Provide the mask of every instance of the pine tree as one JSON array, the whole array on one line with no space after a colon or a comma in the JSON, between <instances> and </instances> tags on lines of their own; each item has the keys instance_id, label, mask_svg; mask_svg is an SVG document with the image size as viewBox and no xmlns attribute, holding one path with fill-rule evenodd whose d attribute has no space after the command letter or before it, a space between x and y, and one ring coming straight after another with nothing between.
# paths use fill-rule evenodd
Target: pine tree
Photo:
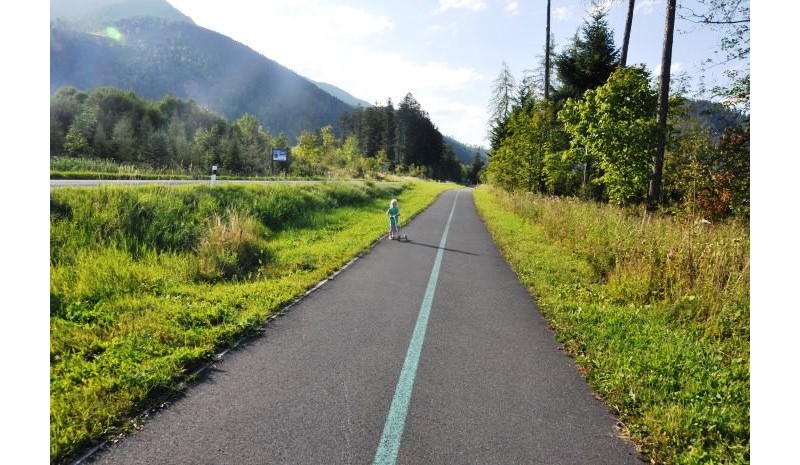
<instances>
[{"instance_id":1,"label":"pine tree","mask_svg":"<svg viewBox=\"0 0 800 465\"><path fill-rule=\"evenodd\" d=\"M501 72L497 79L493 82L492 94L489 104L490 115L489 126L489 137L492 149L496 149L499 145L506 132L506 124L513 108L517 103L515 96L515 92L517 84L506 63L503 61Z\"/></svg>"},{"instance_id":2,"label":"pine tree","mask_svg":"<svg viewBox=\"0 0 800 465\"><path fill-rule=\"evenodd\" d=\"M619 62L619 50L614 47L613 33L606 20L606 12L597 10L581 28L581 36L575 35L572 42L565 51L555 57L556 72L560 85L556 92L556 100L576 99L581 98L586 90L593 89L604 84Z\"/></svg>"}]
</instances>

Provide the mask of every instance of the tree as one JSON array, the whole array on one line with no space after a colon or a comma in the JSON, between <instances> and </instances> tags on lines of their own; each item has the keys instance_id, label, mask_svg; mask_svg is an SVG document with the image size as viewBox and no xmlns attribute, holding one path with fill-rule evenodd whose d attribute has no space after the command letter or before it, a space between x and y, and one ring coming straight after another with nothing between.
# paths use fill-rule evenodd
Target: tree
<instances>
[{"instance_id":1,"label":"tree","mask_svg":"<svg viewBox=\"0 0 800 465\"><path fill-rule=\"evenodd\" d=\"M233 131L233 136L238 139L238 145L240 149L240 157L241 167L244 172L251 174L262 173L266 171L267 159L267 149L269 141L267 136L258 120L252 115L246 113L233 123L232 127Z\"/></svg>"},{"instance_id":2,"label":"tree","mask_svg":"<svg viewBox=\"0 0 800 465\"><path fill-rule=\"evenodd\" d=\"M195 151L201 159L204 166L208 168L214 165L220 165L222 161L221 156L222 146L222 142L227 132L227 125L224 121L220 121L207 128L201 128L196 131L194 139Z\"/></svg>"},{"instance_id":3,"label":"tree","mask_svg":"<svg viewBox=\"0 0 800 465\"><path fill-rule=\"evenodd\" d=\"M551 2L547 0L547 12L546 19L547 17L546 32L545 55L544 86L544 99L549 101L550 73L551 41L550 26Z\"/></svg>"},{"instance_id":4,"label":"tree","mask_svg":"<svg viewBox=\"0 0 800 465\"><path fill-rule=\"evenodd\" d=\"M660 202L664 156L666 145L667 115L669 104L669 90L673 37L675 20L676 0L667 0L665 33L662 54L661 70L659 82L657 147L653 157L652 174L648 190L647 205L647 212L654 212Z\"/></svg>"},{"instance_id":5,"label":"tree","mask_svg":"<svg viewBox=\"0 0 800 465\"><path fill-rule=\"evenodd\" d=\"M119 119L113 129L112 142L116 155L115 159L119 161L133 161L135 156L134 148L136 143L132 119L126 115Z\"/></svg>"},{"instance_id":6,"label":"tree","mask_svg":"<svg viewBox=\"0 0 800 465\"><path fill-rule=\"evenodd\" d=\"M672 211L710 219L718 219L729 216L735 216L746 221L749 220L750 184L749 130L745 127L729 127L721 135L714 137L710 128L697 124L685 124L675 128L674 132L670 134L670 157L665 160L663 194Z\"/></svg>"},{"instance_id":7,"label":"tree","mask_svg":"<svg viewBox=\"0 0 800 465\"><path fill-rule=\"evenodd\" d=\"M82 105L81 111L74 117L65 137L64 148L67 154L74 157L89 157L94 155L93 145L95 134L98 124L98 107L93 104Z\"/></svg>"},{"instance_id":8,"label":"tree","mask_svg":"<svg viewBox=\"0 0 800 465\"><path fill-rule=\"evenodd\" d=\"M389 98L386 105L383 110L384 116L383 120L384 124L383 149L384 155L392 166L393 167L395 160L395 141L396 135L395 112L391 98Z\"/></svg>"},{"instance_id":9,"label":"tree","mask_svg":"<svg viewBox=\"0 0 800 465\"><path fill-rule=\"evenodd\" d=\"M514 105L516 104L515 94L516 82L506 63L502 62L501 71L497 79L493 82L492 93L489 104L490 117L489 122L489 138L491 143L492 151L496 148L505 133L505 125Z\"/></svg>"},{"instance_id":10,"label":"tree","mask_svg":"<svg viewBox=\"0 0 800 465\"><path fill-rule=\"evenodd\" d=\"M474 155L472 163L469 167L467 178L471 184L478 184L479 180L480 173L484 166L484 162L478 150Z\"/></svg>"},{"instance_id":11,"label":"tree","mask_svg":"<svg viewBox=\"0 0 800 465\"><path fill-rule=\"evenodd\" d=\"M724 73L729 80L729 85L715 85L711 90L712 95L721 99L726 105L739 109L749 114L750 104L750 76L749 67L750 45L750 9L749 0L728 1L724 0L697 0L698 5L704 7L704 11L695 11L682 5L680 17L685 20L722 32L719 51L722 56L716 59L708 58L705 63L707 68L716 67L724 64L728 65L732 63L743 62L741 66L728 68Z\"/></svg>"},{"instance_id":12,"label":"tree","mask_svg":"<svg viewBox=\"0 0 800 465\"><path fill-rule=\"evenodd\" d=\"M635 0L628 0L628 9L626 19L626 24L623 41L619 65L622 67L626 66L628 50L629 46L632 24L634 10L635 4Z\"/></svg>"},{"instance_id":13,"label":"tree","mask_svg":"<svg viewBox=\"0 0 800 465\"><path fill-rule=\"evenodd\" d=\"M613 32L608 25L605 12L599 10L592 13L590 21L585 22L580 31L581 37L576 34L567 49L556 56L554 61L556 72L560 85L556 92L556 99L564 101L568 98L579 99L588 89L593 89L605 83L611 73L617 68L619 51L615 48L613 40Z\"/></svg>"},{"instance_id":14,"label":"tree","mask_svg":"<svg viewBox=\"0 0 800 465\"><path fill-rule=\"evenodd\" d=\"M548 101L541 100L524 107L520 107L512 113L507 122L508 131L497 150L493 154L487 168L487 174L492 182L508 190L522 189L529 192L546 192L548 184L545 167L545 160L554 153L559 153L565 148L563 133L555 117L553 104Z\"/></svg>"},{"instance_id":15,"label":"tree","mask_svg":"<svg viewBox=\"0 0 800 465\"><path fill-rule=\"evenodd\" d=\"M581 100L569 99L558 115L572 139L569 156L576 161L588 157L598 161L603 172L602 176L593 181L605 185L610 200L622 204L643 199L647 189L651 161L655 147L654 142L657 131L655 116L658 98L655 90L650 88L650 74L642 67L626 67L615 71L604 85L586 92Z\"/></svg>"},{"instance_id":16,"label":"tree","mask_svg":"<svg viewBox=\"0 0 800 465\"><path fill-rule=\"evenodd\" d=\"M60 155L66 152L64 147L66 136L75 117L81 110L83 104L89 96L85 93L81 92L72 87L62 87L57 90L55 94L51 97L50 110L50 132L51 136L50 145L51 155Z\"/></svg>"},{"instance_id":17,"label":"tree","mask_svg":"<svg viewBox=\"0 0 800 465\"><path fill-rule=\"evenodd\" d=\"M518 96L524 94L534 99L545 99L545 86L548 89L548 99L552 101L556 80L552 72L553 62L553 58L555 54L556 44L552 33L548 45L543 46L541 54L537 54L534 60L534 68L523 70L523 76L518 87ZM548 52L550 57L548 84L545 85L545 72L548 67L546 60Z\"/></svg>"}]
</instances>

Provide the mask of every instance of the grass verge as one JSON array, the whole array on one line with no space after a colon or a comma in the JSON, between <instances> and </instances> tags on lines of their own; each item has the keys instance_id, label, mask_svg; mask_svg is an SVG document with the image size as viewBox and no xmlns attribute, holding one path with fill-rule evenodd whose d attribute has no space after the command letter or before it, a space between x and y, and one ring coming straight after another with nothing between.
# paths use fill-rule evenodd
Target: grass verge
<instances>
[{"instance_id":1,"label":"grass verge","mask_svg":"<svg viewBox=\"0 0 800 465\"><path fill-rule=\"evenodd\" d=\"M50 462L65 463L97 441L123 432L135 425L135 416L157 399L161 399L180 389L195 368L269 320L271 316L370 246L386 229L385 211L391 198L399 198L405 216L404 222L430 205L441 192L457 186L430 182L362 183L322 183L295 185L171 186L64 188L51 191L50 302Z\"/></svg>"},{"instance_id":2,"label":"grass verge","mask_svg":"<svg viewBox=\"0 0 800 465\"><path fill-rule=\"evenodd\" d=\"M484 186L474 192L477 209L510 265L535 298L540 311L547 318L566 350L573 356L591 386L617 416L645 458L659 464L744 464L750 462L749 425L749 232L746 226L733 223L709 225L666 218L647 218L634 211L576 201L519 194L513 195Z\"/></svg>"}]
</instances>

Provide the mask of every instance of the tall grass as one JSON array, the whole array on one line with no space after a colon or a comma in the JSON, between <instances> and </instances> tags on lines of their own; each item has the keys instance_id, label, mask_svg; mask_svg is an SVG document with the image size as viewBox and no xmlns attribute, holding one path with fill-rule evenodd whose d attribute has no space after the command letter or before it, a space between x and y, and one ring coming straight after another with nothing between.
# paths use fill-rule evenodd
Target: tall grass
<instances>
[{"instance_id":1,"label":"tall grass","mask_svg":"<svg viewBox=\"0 0 800 465\"><path fill-rule=\"evenodd\" d=\"M50 179L117 180L154 180L167 179L174 180L209 179L210 175L209 167L188 166L184 167L179 165L156 167L145 164L128 164L106 159L66 157L50 157ZM261 176L231 176L223 174L218 176L218 180L242 179L253 180L266 180L285 179L287 175ZM322 179L321 175L312 177L304 177L304 179ZM335 179L346 179L340 176Z\"/></svg>"},{"instance_id":2,"label":"tall grass","mask_svg":"<svg viewBox=\"0 0 800 465\"><path fill-rule=\"evenodd\" d=\"M93 173L114 174L132 177L139 175L163 175L167 176L178 175L199 175L206 174L206 170L201 172L198 167L154 167L143 165L129 164L121 163L117 161L108 159L80 158L72 157L50 157L50 171L60 173Z\"/></svg>"},{"instance_id":3,"label":"tall grass","mask_svg":"<svg viewBox=\"0 0 800 465\"><path fill-rule=\"evenodd\" d=\"M427 207L441 191L455 186L435 183L366 183L357 184L339 183L255 186L175 186L62 188L51 191L50 309L51 411L51 461L64 462L95 441L132 427L136 413L179 387L197 365L253 329L368 246L385 231L385 209L389 199L397 196L410 216Z\"/></svg>"},{"instance_id":4,"label":"tall grass","mask_svg":"<svg viewBox=\"0 0 800 465\"><path fill-rule=\"evenodd\" d=\"M645 456L656 463L675 464L714 463L749 463L749 233L747 226L735 223L707 224L690 219L643 216L642 212L566 199L540 197L483 188L474 193L479 212L522 282L531 289L538 305L595 390L616 413Z\"/></svg>"}]
</instances>

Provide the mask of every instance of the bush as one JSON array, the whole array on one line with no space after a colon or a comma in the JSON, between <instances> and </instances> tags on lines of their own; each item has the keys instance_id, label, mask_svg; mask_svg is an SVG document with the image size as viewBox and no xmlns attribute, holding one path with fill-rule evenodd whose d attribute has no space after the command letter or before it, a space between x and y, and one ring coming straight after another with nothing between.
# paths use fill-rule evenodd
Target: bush
<instances>
[{"instance_id":1,"label":"bush","mask_svg":"<svg viewBox=\"0 0 800 465\"><path fill-rule=\"evenodd\" d=\"M217 215L213 220L206 235L201 242L197 252L199 259L198 278L214 281L221 279L244 278L256 271L268 261L267 243L265 239L266 229L254 218L241 214L234 210L229 210L225 219Z\"/></svg>"}]
</instances>

